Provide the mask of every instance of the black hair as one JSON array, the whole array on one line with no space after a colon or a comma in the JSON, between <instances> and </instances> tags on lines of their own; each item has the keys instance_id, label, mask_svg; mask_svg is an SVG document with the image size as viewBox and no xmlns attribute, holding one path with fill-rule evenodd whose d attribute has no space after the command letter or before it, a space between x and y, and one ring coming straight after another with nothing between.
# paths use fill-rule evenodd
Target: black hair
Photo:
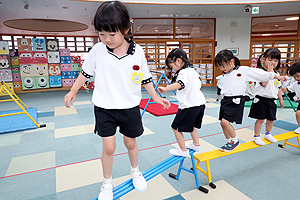
<instances>
[{"instance_id":1,"label":"black hair","mask_svg":"<svg viewBox=\"0 0 300 200\"><path fill-rule=\"evenodd\" d=\"M240 60L235 56L233 54L230 50L226 49L225 49L223 50L222 50L216 55L214 60L215 66L221 66L225 63L229 63L233 58L234 60L235 66L240 66Z\"/></svg>"},{"instance_id":2,"label":"black hair","mask_svg":"<svg viewBox=\"0 0 300 200\"><path fill-rule=\"evenodd\" d=\"M187 66L191 64L187 56L186 52L181 49L177 48L176 48L172 50L168 55L166 59L166 63L167 67L171 69L172 68L168 65L171 63L177 62L176 61L177 58L183 59L181 60L185 63L184 64L181 69L183 69L189 67Z\"/></svg>"},{"instance_id":3,"label":"black hair","mask_svg":"<svg viewBox=\"0 0 300 200\"><path fill-rule=\"evenodd\" d=\"M286 71L286 74L289 75L291 74L289 74L290 68L291 67L288 67Z\"/></svg>"},{"instance_id":4,"label":"black hair","mask_svg":"<svg viewBox=\"0 0 300 200\"><path fill-rule=\"evenodd\" d=\"M257 64L257 68L263 68L262 64L261 63L261 58L264 57L266 59L277 59L279 61L278 64L275 69L278 70L280 66L281 54L280 50L276 48L270 48L268 49L264 52L264 53L259 56Z\"/></svg>"},{"instance_id":5,"label":"black hair","mask_svg":"<svg viewBox=\"0 0 300 200\"><path fill-rule=\"evenodd\" d=\"M125 32L126 30L131 27L132 23L131 24L129 13L127 7L122 2L118 1L106 1L99 6L94 17L94 26L97 31L115 32L120 31L125 37L125 38L129 40L132 39L132 35L130 30L126 35Z\"/></svg>"},{"instance_id":6,"label":"black hair","mask_svg":"<svg viewBox=\"0 0 300 200\"><path fill-rule=\"evenodd\" d=\"M295 63L290 67L289 74L292 76L296 74L296 73L300 73L300 62L296 62L298 63Z\"/></svg>"}]
</instances>

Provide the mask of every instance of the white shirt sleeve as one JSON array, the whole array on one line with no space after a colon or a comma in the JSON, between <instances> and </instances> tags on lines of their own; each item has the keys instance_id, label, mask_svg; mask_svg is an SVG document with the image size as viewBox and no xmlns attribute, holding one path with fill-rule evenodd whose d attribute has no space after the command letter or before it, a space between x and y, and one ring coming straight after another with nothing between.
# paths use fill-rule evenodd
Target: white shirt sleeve
<instances>
[{"instance_id":1,"label":"white shirt sleeve","mask_svg":"<svg viewBox=\"0 0 300 200\"><path fill-rule=\"evenodd\" d=\"M82 70L89 75L93 76L96 74L94 73L96 66L96 57L95 57L97 50L96 45L98 44L96 44L90 51L84 62L82 66Z\"/></svg>"},{"instance_id":2,"label":"white shirt sleeve","mask_svg":"<svg viewBox=\"0 0 300 200\"><path fill-rule=\"evenodd\" d=\"M258 68L254 68L246 67L247 72L246 75L247 73L247 81L256 81L261 82L270 80L274 79L274 78L276 74L273 72L267 72L263 70Z\"/></svg>"},{"instance_id":3,"label":"white shirt sleeve","mask_svg":"<svg viewBox=\"0 0 300 200\"><path fill-rule=\"evenodd\" d=\"M291 92L295 92L295 87L297 86L298 82L294 82L294 83L287 87L287 89Z\"/></svg>"}]
</instances>

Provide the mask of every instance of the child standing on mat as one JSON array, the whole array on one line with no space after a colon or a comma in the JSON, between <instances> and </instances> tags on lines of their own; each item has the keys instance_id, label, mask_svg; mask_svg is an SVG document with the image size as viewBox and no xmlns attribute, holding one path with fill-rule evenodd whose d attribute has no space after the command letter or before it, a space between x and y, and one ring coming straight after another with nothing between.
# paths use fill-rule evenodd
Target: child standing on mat
<instances>
[{"instance_id":1,"label":"child standing on mat","mask_svg":"<svg viewBox=\"0 0 300 200\"><path fill-rule=\"evenodd\" d=\"M205 106L206 101L204 96L200 89L201 87L201 82L199 78L197 73L190 63L188 59L187 55L182 49L174 48L168 55L166 59L166 63L167 67L175 71L176 80L172 84L165 87L158 87L158 92L164 93L168 91L177 90L176 94L179 104L178 110L173 122L171 126L174 133L177 141L179 145L180 149L172 149L168 152L173 155L187 157L189 156L189 152L187 148L195 150L197 152L201 152L201 146L199 140L197 129L201 129L202 119L204 114ZM182 132L190 132L193 142L185 144L184 136Z\"/></svg>"},{"instance_id":2,"label":"child standing on mat","mask_svg":"<svg viewBox=\"0 0 300 200\"><path fill-rule=\"evenodd\" d=\"M276 99L279 99L280 107L283 108L284 104L280 87L281 87L281 83L277 79L257 83L255 87L255 97L251 106L250 110L249 117L256 119L254 127L254 134L253 141L258 145L265 145L265 142L261 139L260 135L261 127L265 120L266 120L265 134L265 138L269 141L273 143L278 141L270 134L272 129L274 120L276 120L276 114L277 108ZM281 52L276 48L269 48L258 58L257 68L260 68L265 71L269 72L273 72L279 75L279 73L275 70L278 70L280 66Z\"/></svg>"},{"instance_id":3,"label":"child standing on mat","mask_svg":"<svg viewBox=\"0 0 300 200\"><path fill-rule=\"evenodd\" d=\"M224 75L222 91L221 93L223 97L220 108L219 116L219 120L221 120L221 124L227 143L220 148L221 151L230 151L235 149L239 145L239 141L236 135L235 129L230 123L236 122L237 125L242 123L245 99L246 97L244 96L248 81L266 81L271 80L275 78L279 80L286 80L286 78L278 75L272 72L266 72L260 69L252 68L245 66L240 66L240 62L238 58L234 56L232 52L226 49L219 52L216 56L214 61L215 65L221 69L225 73Z\"/></svg>"},{"instance_id":4,"label":"child standing on mat","mask_svg":"<svg viewBox=\"0 0 300 200\"><path fill-rule=\"evenodd\" d=\"M168 100L158 97L153 87L151 80L152 78L146 62L143 49L131 39L130 29L131 23L128 11L125 5L118 1L108 1L101 4L96 13L94 19L94 24L95 28L98 32L100 42L94 45L90 51L82 67L82 71L68 94L65 96L64 101L66 107L70 107L70 102L73 103L79 89L89 77L95 76L95 86L92 99L94 105L95 123L95 133L102 137L103 146L102 157L103 176L104 178L100 193L98 197L99 200L109 200L113 199L112 171L113 157L116 147L115 133L117 126L124 137L124 143L128 151L129 158L131 165L131 176L133 180L133 184L138 192L142 192L146 190L147 186L147 182L141 173L138 168L138 150L136 138L143 134L143 130L139 106L141 98L141 83L145 87L148 92L155 102L161 104L165 108L169 108L170 104Z\"/></svg>"},{"instance_id":5,"label":"child standing on mat","mask_svg":"<svg viewBox=\"0 0 300 200\"><path fill-rule=\"evenodd\" d=\"M295 93L297 98L300 99L300 62L297 62L292 65L289 72L291 76L295 79L295 82L291 84L291 85L286 88L282 88L282 92L283 91L287 93ZM300 134L300 101L299 104L297 108L296 115L296 120L299 126L296 130L294 130L295 133Z\"/></svg>"},{"instance_id":6,"label":"child standing on mat","mask_svg":"<svg viewBox=\"0 0 300 200\"><path fill-rule=\"evenodd\" d=\"M221 94L222 86L223 79L224 75L222 74L216 77L217 83L217 97L216 102L219 102L219 98Z\"/></svg>"}]
</instances>

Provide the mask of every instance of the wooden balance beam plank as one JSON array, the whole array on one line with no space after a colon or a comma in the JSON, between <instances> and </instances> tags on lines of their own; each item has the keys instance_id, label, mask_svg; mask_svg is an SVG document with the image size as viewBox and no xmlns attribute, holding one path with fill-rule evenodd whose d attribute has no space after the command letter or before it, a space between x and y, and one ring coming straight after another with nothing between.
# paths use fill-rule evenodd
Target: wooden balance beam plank
<instances>
[{"instance_id":1,"label":"wooden balance beam plank","mask_svg":"<svg viewBox=\"0 0 300 200\"><path fill-rule=\"evenodd\" d=\"M224 152L218 149L194 155L194 159L198 162L196 164L196 168L208 177L209 184L212 188L216 188L216 186L212 183L211 174L209 163L209 160L222 157L240 152L256 148L261 146L256 144L256 143L252 141L250 142L242 143L237 147L233 150L228 152ZM273 136L275 138L276 138L278 142L281 141L285 140L284 145L279 145L279 147L284 147L285 144L287 144L300 149L300 142L299 144L300 138L300 134L296 134L294 131L284 133ZM298 137L298 146L288 143L287 142L288 139L295 138L293 137ZM207 171L206 171L199 166L200 162L206 162L206 167ZM270 144L272 143L265 139L263 139L266 145Z\"/></svg>"}]
</instances>

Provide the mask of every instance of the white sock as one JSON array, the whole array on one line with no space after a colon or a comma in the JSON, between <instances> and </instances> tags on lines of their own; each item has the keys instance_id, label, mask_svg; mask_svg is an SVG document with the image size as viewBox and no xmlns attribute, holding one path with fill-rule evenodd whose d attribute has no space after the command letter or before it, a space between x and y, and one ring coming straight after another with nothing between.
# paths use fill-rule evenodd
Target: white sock
<instances>
[{"instance_id":1,"label":"white sock","mask_svg":"<svg viewBox=\"0 0 300 200\"><path fill-rule=\"evenodd\" d=\"M134 169L131 165L131 173L138 172L140 172L138 166L135 168Z\"/></svg>"},{"instance_id":2,"label":"white sock","mask_svg":"<svg viewBox=\"0 0 300 200\"><path fill-rule=\"evenodd\" d=\"M231 138L227 139L226 138L227 143L230 143L231 142Z\"/></svg>"},{"instance_id":3,"label":"white sock","mask_svg":"<svg viewBox=\"0 0 300 200\"><path fill-rule=\"evenodd\" d=\"M230 139L234 142L235 144L238 140L237 136L233 138Z\"/></svg>"},{"instance_id":4,"label":"white sock","mask_svg":"<svg viewBox=\"0 0 300 200\"><path fill-rule=\"evenodd\" d=\"M111 177L107 179L103 178L103 184L112 184L112 177Z\"/></svg>"}]
</instances>

